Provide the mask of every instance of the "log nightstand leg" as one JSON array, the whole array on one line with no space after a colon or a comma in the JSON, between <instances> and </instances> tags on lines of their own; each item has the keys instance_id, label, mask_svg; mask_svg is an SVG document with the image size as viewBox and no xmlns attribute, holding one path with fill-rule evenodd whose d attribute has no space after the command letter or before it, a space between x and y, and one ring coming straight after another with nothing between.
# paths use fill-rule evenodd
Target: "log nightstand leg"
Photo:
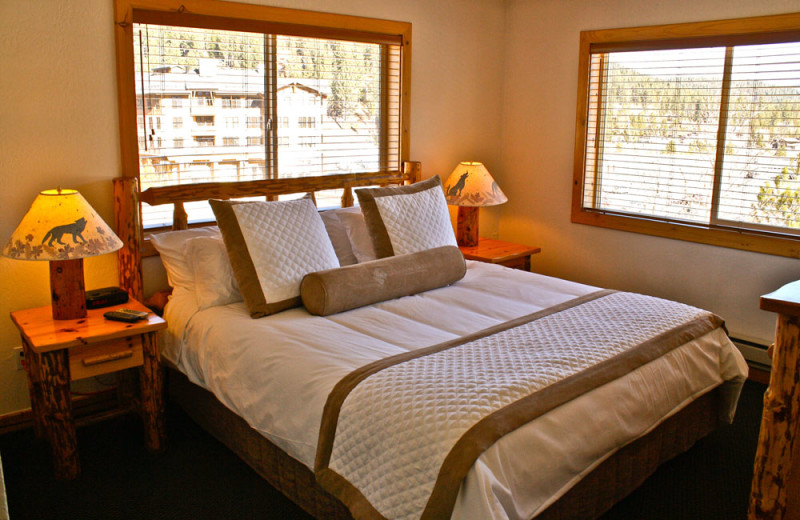
<instances>
[{"instance_id":1,"label":"log nightstand leg","mask_svg":"<svg viewBox=\"0 0 800 520\"><path fill-rule=\"evenodd\" d=\"M800 370L800 317L779 314L770 384L765 394L763 414L754 468L748 520L792 520L798 518L798 511L787 511L788 493L796 493L796 489L792 484L791 466L793 458L798 456L794 452L798 449L795 440L800 431L800 392L795 389Z\"/></svg>"},{"instance_id":2,"label":"log nightstand leg","mask_svg":"<svg viewBox=\"0 0 800 520\"><path fill-rule=\"evenodd\" d=\"M78 456L76 434L72 413L72 407L70 391L70 379L68 359L68 354L66 349L39 354L39 374L41 382L40 389L42 397L43 415L46 433L51 445L56 477L60 479L73 479L80 475L80 462Z\"/></svg>"},{"instance_id":3,"label":"log nightstand leg","mask_svg":"<svg viewBox=\"0 0 800 520\"><path fill-rule=\"evenodd\" d=\"M40 380L39 375L39 364L38 355L34 353L24 337L22 337L23 352L26 360L24 367L27 375L27 380L31 405L32 416L34 421L34 432L37 438L41 439L45 437L46 431L44 417L44 407Z\"/></svg>"},{"instance_id":4,"label":"log nightstand leg","mask_svg":"<svg viewBox=\"0 0 800 520\"><path fill-rule=\"evenodd\" d=\"M164 408L163 385L163 373L160 361L156 333L143 334L143 364L140 370L141 411L145 432L145 444L148 450L155 452L165 449L166 432L165 432L163 412Z\"/></svg>"}]
</instances>

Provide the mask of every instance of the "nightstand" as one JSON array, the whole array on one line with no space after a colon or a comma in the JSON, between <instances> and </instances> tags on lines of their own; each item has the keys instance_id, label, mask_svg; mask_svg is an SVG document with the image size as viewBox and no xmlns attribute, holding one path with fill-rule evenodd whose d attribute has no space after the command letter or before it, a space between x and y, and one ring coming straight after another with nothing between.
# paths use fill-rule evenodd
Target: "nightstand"
<instances>
[{"instance_id":1,"label":"nightstand","mask_svg":"<svg viewBox=\"0 0 800 520\"><path fill-rule=\"evenodd\" d=\"M796 281L760 298L760 309L778 313L774 344L768 348L772 363L769 385L765 395L752 482L748 518L752 520L773 518L792 520L800 519L800 442L796 436L800 428L800 392L797 382L800 377L800 281Z\"/></svg>"},{"instance_id":2,"label":"nightstand","mask_svg":"<svg viewBox=\"0 0 800 520\"><path fill-rule=\"evenodd\" d=\"M125 308L150 311L136 300L130 299L126 304L88 310L85 318L70 320L53 320L51 306L12 312L10 317L21 332L35 433L49 441L52 449L56 477L64 479L76 478L80 470L70 390L71 381L138 367L140 392L138 405L144 422L146 447L153 452L162 449L165 438L163 411L163 379L156 335L158 330L166 328L166 322L151 312L147 319L132 323L106 320L103 315L107 311Z\"/></svg>"},{"instance_id":3,"label":"nightstand","mask_svg":"<svg viewBox=\"0 0 800 520\"><path fill-rule=\"evenodd\" d=\"M540 252L540 248L527 246L498 240L480 237L477 246L468 247L464 246L459 246L459 248L466 259L502 265L508 267L528 271L530 271L531 263L531 256Z\"/></svg>"}]
</instances>

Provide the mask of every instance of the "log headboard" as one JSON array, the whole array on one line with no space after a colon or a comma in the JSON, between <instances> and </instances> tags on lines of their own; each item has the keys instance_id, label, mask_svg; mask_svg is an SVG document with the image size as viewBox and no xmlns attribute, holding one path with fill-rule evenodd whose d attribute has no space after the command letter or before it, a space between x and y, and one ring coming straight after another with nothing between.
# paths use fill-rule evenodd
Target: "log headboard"
<instances>
[{"instance_id":1,"label":"log headboard","mask_svg":"<svg viewBox=\"0 0 800 520\"><path fill-rule=\"evenodd\" d=\"M421 179L421 162L403 162L402 171L335 175L293 178L269 179L241 182L221 182L155 187L140 192L138 177L123 177L114 179L115 228L124 245L118 252L119 285L134 298L143 301L143 280L142 257L155 254L144 234L141 215L141 202L156 205L173 204L173 229L188 229L188 221L184 203L212 199L226 199L259 196L272 200L283 194L313 193L324 190L342 189L341 207L353 206L353 188L378 185L382 186L414 183Z\"/></svg>"}]
</instances>

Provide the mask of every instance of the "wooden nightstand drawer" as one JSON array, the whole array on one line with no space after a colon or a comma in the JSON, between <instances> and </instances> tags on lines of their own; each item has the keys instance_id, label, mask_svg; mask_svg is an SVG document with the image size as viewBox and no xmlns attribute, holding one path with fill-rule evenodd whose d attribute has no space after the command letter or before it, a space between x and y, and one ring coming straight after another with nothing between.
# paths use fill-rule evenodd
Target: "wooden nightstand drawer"
<instances>
[{"instance_id":1,"label":"wooden nightstand drawer","mask_svg":"<svg viewBox=\"0 0 800 520\"><path fill-rule=\"evenodd\" d=\"M76 380L143 365L143 353L141 336L137 335L124 338L110 340L105 342L76 347L69 350L69 364L71 380Z\"/></svg>"}]
</instances>

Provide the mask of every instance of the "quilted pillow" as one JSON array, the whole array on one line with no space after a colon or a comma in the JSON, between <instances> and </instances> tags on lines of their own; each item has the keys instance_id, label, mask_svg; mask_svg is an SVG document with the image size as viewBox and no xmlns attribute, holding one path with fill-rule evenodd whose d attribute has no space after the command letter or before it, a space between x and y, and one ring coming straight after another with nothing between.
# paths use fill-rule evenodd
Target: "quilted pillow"
<instances>
[{"instance_id":1,"label":"quilted pillow","mask_svg":"<svg viewBox=\"0 0 800 520\"><path fill-rule=\"evenodd\" d=\"M301 305L299 290L302 277L311 272L338 267L339 263L321 218L310 198L286 201L270 202L237 202L214 200L209 201L215 214L242 297L252 317L257 318Z\"/></svg>"},{"instance_id":2,"label":"quilted pillow","mask_svg":"<svg viewBox=\"0 0 800 520\"><path fill-rule=\"evenodd\" d=\"M409 186L361 189L356 192L373 246L377 258L406 254L447 245L457 246L440 178L436 176Z\"/></svg>"}]
</instances>

